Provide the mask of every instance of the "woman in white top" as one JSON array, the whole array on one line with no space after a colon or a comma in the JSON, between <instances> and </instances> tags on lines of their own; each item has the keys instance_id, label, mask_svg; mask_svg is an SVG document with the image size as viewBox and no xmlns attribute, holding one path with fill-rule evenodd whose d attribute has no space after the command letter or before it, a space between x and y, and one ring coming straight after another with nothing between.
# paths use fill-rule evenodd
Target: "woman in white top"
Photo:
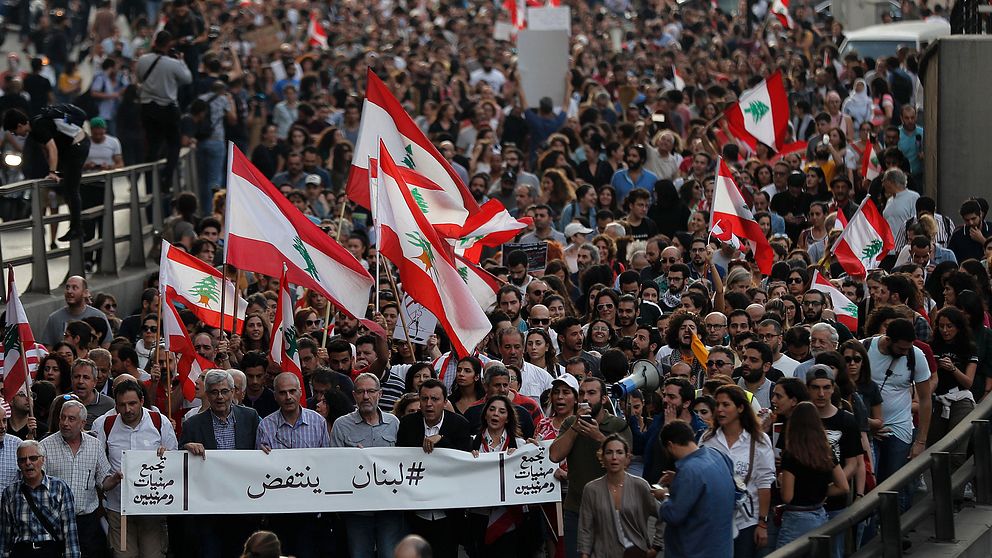
<instances>
[{"instance_id":1,"label":"woman in white top","mask_svg":"<svg viewBox=\"0 0 992 558\"><path fill-rule=\"evenodd\" d=\"M775 464L773 447L769 438L761 429L760 422L754 412L743 389L737 386L727 385L716 389L715 426L704 434L701 444L720 450L733 460L735 475L747 484L748 498L744 505L738 508L735 518L735 527L738 532L734 542L734 558L751 557L768 544L767 523L770 510L771 486L775 478Z\"/></svg>"}]
</instances>

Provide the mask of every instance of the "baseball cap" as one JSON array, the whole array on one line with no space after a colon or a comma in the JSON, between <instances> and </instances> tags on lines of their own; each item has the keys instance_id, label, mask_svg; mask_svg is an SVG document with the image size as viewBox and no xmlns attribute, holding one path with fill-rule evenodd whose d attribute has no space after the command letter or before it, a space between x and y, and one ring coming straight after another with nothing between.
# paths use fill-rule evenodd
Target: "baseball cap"
<instances>
[{"instance_id":1,"label":"baseball cap","mask_svg":"<svg viewBox=\"0 0 992 558\"><path fill-rule=\"evenodd\" d=\"M806 373L806 384L818 379L828 379L832 381L835 380L833 371L829 366L822 364L814 364Z\"/></svg>"},{"instance_id":2,"label":"baseball cap","mask_svg":"<svg viewBox=\"0 0 992 558\"><path fill-rule=\"evenodd\" d=\"M321 183L321 179L319 175L315 174L308 174L305 179L305 185L313 184L320 185Z\"/></svg>"},{"instance_id":3,"label":"baseball cap","mask_svg":"<svg viewBox=\"0 0 992 558\"><path fill-rule=\"evenodd\" d=\"M578 395L579 387L578 380L572 375L568 373L565 373L555 378L552 382L552 386L557 383L561 383L564 384L570 388L575 391L576 395Z\"/></svg>"},{"instance_id":4,"label":"baseball cap","mask_svg":"<svg viewBox=\"0 0 992 558\"><path fill-rule=\"evenodd\" d=\"M566 239L571 238L573 235L581 233L582 234L590 234L593 230L584 226L579 223L569 223L565 228L564 232Z\"/></svg>"}]
</instances>

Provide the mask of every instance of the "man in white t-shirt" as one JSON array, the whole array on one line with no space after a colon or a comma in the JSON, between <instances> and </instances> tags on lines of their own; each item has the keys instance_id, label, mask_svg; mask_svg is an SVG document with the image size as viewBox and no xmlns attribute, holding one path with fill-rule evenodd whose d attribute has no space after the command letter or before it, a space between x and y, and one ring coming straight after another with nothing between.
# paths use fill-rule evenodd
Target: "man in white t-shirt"
<instances>
[{"instance_id":1,"label":"man in white t-shirt","mask_svg":"<svg viewBox=\"0 0 992 558\"><path fill-rule=\"evenodd\" d=\"M896 167L886 171L882 178L882 186L887 200L883 212L883 216L888 223L894 239L895 245L893 253L898 254L906 242L906 234L905 227L907 220L916 216L916 201L920 197L918 193L907 189L907 178L905 173Z\"/></svg>"},{"instance_id":2,"label":"man in white t-shirt","mask_svg":"<svg viewBox=\"0 0 992 558\"><path fill-rule=\"evenodd\" d=\"M765 319L756 326L756 333L760 341L769 345L773 352L773 367L781 372L786 377L792 376L800 363L781 352L782 344L782 327L780 323L773 319Z\"/></svg>"},{"instance_id":3,"label":"man in white t-shirt","mask_svg":"<svg viewBox=\"0 0 992 558\"><path fill-rule=\"evenodd\" d=\"M88 156L83 166L84 170L104 170L120 168L124 166L120 141L115 137L107 133L107 123L102 117L96 117L90 120L91 136L91 142Z\"/></svg>"}]
</instances>

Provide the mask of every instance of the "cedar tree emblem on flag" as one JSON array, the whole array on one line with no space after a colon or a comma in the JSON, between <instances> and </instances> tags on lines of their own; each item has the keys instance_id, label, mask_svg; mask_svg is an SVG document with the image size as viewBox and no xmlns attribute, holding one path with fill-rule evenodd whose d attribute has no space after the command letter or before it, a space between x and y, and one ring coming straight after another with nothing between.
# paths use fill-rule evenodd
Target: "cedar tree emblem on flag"
<instances>
[{"instance_id":1,"label":"cedar tree emblem on flag","mask_svg":"<svg viewBox=\"0 0 992 558\"><path fill-rule=\"evenodd\" d=\"M413 150L412 145L408 144L405 147L405 154L401 162L406 166L411 169L417 169L413 157Z\"/></svg>"},{"instance_id":2,"label":"cedar tree emblem on flag","mask_svg":"<svg viewBox=\"0 0 992 558\"><path fill-rule=\"evenodd\" d=\"M190 288L190 293L199 297L199 304L205 306L209 306L211 302L215 302L219 303L219 299L220 293L216 278L209 276L205 276Z\"/></svg>"},{"instance_id":3,"label":"cedar tree emblem on flag","mask_svg":"<svg viewBox=\"0 0 992 558\"><path fill-rule=\"evenodd\" d=\"M408 232L406 235L412 245L423 250L423 253L415 258L423 263L425 270L432 275L435 275L433 268L435 257L433 250L429 242L423 236L420 232Z\"/></svg>"},{"instance_id":4,"label":"cedar tree emblem on flag","mask_svg":"<svg viewBox=\"0 0 992 558\"><path fill-rule=\"evenodd\" d=\"M881 251L884 244L882 240L876 239L865 246L862 251L860 259L866 261L866 264L875 258Z\"/></svg>"},{"instance_id":5,"label":"cedar tree emblem on flag","mask_svg":"<svg viewBox=\"0 0 992 558\"><path fill-rule=\"evenodd\" d=\"M294 238L293 247L300 255L304 260L306 265L304 271L317 281L321 281L315 265L306 247L299 236Z\"/></svg>"},{"instance_id":6,"label":"cedar tree emblem on flag","mask_svg":"<svg viewBox=\"0 0 992 558\"><path fill-rule=\"evenodd\" d=\"M420 190L417 188L411 188L411 193L417 205L421 211L425 214L429 213L429 206Z\"/></svg>"},{"instance_id":7,"label":"cedar tree emblem on flag","mask_svg":"<svg viewBox=\"0 0 992 558\"><path fill-rule=\"evenodd\" d=\"M756 123L769 113L770 109L767 105L759 101L752 101L744 112L751 115L753 119Z\"/></svg>"}]
</instances>

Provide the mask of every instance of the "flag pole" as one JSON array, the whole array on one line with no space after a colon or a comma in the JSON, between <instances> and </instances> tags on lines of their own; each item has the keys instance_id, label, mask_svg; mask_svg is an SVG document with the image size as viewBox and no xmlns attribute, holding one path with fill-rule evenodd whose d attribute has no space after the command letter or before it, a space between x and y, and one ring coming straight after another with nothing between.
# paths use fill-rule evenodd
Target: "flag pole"
<instances>
[{"instance_id":1,"label":"flag pole","mask_svg":"<svg viewBox=\"0 0 992 558\"><path fill-rule=\"evenodd\" d=\"M236 268L236 275L234 283L234 298L232 314L232 322L231 337L237 334L236 330L237 324L237 307L240 296L239 292L240 286L241 272L240 268Z\"/></svg>"},{"instance_id":2,"label":"flag pole","mask_svg":"<svg viewBox=\"0 0 992 558\"><path fill-rule=\"evenodd\" d=\"M24 384L25 394L28 400L28 418L34 418L34 408L33 399L31 396L31 379L27 364L28 352L29 350L33 350L33 346L29 349L25 348L23 341L21 344L22 351L21 360L24 376L25 374L25 382ZM37 424L33 432L29 431L28 435L28 439L37 439ZM13 327L20 327L16 325Z\"/></svg>"},{"instance_id":3,"label":"flag pole","mask_svg":"<svg viewBox=\"0 0 992 558\"><path fill-rule=\"evenodd\" d=\"M380 311L380 299L379 292L380 288L381 256L378 249L380 242L381 230L379 212L379 188L378 169L376 169L375 178L371 172L373 163L369 156L370 182L371 199L373 204L373 217L376 245L377 245L375 267L375 312ZM381 148L381 138L377 145L377 152L375 160L375 165L379 164L380 156L379 151Z\"/></svg>"},{"instance_id":4,"label":"flag pole","mask_svg":"<svg viewBox=\"0 0 992 558\"><path fill-rule=\"evenodd\" d=\"M222 280L221 291L219 332L218 339L222 340L224 336L226 292L226 271L227 251L229 244L229 227L225 226L225 244L221 264ZM233 142L228 141L228 172L229 178L233 173L234 147ZM224 219L226 224L231 222L232 206L230 202L231 197L227 195Z\"/></svg>"},{"instance_id":5,"label":"flag pole","mask_svg":"<svg viewBox=\"0 0 992 558\"><path fill-rule=\"evenodd\" d=\"M223 261L221 265L222 277L220 308L220 312L219 333L218 338L223 339L225 331L226 301L226 272L227 266Z\"/></svg>"},{"instance_id":6,"label":"flag pole","mask_svg":"<svg viewBox=\"0 0 992 558\"><path fill-rule=\"evenodd\" d=\"M399 315L406 340L412 355L415 357L415 350L412 342L409 336L409 332L403 310L400 308ZM386 269L387 277L394 294L396 300L402 302L402 299L400 298L398 289L390 267L387 264ZM389 335L387 331L387 340Z\"/></svg>"}]
</instances>

